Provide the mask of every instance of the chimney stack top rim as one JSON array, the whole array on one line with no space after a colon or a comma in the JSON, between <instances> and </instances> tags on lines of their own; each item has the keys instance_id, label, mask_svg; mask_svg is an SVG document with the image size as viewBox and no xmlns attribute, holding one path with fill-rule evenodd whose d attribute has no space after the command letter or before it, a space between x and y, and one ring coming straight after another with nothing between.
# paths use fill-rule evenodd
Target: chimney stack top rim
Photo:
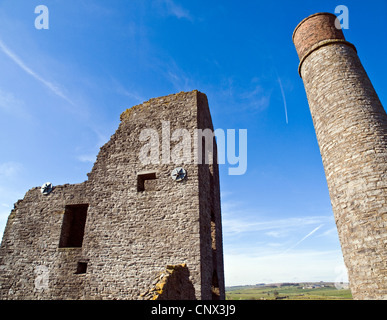
<instances>
[{"instance_id":1,"label":"chimney stack top rim","mask_svg":"<svg viewBox=\"0 0 387 320\"><path fill-rule=\"evenodd\" d=\"M305 18L300 22L298 24L295 28L292 35L292 40L294 43L294 37L297 31L302 24L308 20L316 16L321 15L325 15L334 16L336 18L338 17L334 14L329 12L317 12L319 13L312 14Z\"/></svg>"}]
</instances>

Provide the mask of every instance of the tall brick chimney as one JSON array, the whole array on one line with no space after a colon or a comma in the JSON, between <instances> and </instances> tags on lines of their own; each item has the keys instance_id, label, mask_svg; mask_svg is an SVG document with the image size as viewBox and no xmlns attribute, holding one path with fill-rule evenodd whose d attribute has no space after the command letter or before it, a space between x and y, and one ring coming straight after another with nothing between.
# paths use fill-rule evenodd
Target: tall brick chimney
<instances>
[{"instance_id":1,"label":"tall brick chimney","mask_svg":"<svg viewBox=\"0 0 387 320\"><path fill-rule=\"evenodd\" d=\"M299 74L303 80L312 117L321 154L344 259L348 272L352 294L355 299L387 299L387 115L360 61L355 46L345 40L342 30L335 27L336 16L329 13L316 13L300 22L293 33L293 41L300 59Z\"/></svg>"}]
</instances>

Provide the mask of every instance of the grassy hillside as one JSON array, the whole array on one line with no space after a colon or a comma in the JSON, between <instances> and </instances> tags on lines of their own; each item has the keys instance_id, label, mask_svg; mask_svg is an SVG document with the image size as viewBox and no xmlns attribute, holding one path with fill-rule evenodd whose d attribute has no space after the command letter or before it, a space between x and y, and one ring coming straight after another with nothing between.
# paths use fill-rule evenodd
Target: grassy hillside
<instances>
[{"instance_id":1,"label":"grassy hillside","mask_svg":"<svg viewBox=\"0 0 387 320\"><path fill-rule=\"evenodd\" d=\"M338 290L333 284L321 284L315 285L308 283L303 283L293 284L287 283L289 284L274 284L270 285L248 286L230 287L226 288L226 300L273 300L277 299L286 300L351 300L352 296L349 289L342 289Z\"/></svg>"}]
</instances>

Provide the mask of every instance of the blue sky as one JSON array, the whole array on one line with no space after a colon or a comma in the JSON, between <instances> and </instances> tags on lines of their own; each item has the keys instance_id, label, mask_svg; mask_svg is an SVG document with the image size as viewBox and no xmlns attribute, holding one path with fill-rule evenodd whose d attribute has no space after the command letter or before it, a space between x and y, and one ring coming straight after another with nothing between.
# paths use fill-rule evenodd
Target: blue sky
<instances>
[{"instance_id":1,"label":"blue sky","mask_svg":"<svg viewBox=\"0 0 387 320\"><path fill-rule=\"evenodd\" d=\"M175 0L133 1L115 0L109 1L1 0L0 8L0 234L15 202L29 189L50 180L54 185L82 182L86 179L101 146L107 142L118 126L119 116L125 109L154 97L196 89L207 94L215 128L248 130L248 165L246 175L229 177L227 164L220 166L226 285L284 281L333 281L343 275L343 262L320 155L302 81L297 72L298 58L291 39L293 30L302 19L313 13L324 11L333 12L338 5L346 5L349 10L349 30L344 30L347 40L355 44L359 55L383 104L387 102L387 93L384 76L387 72L387 1L381 1L179 1ZM49 30L37 30L34 25L36 5L45 4L49 10Z\"/></svg>"}]
</instances>

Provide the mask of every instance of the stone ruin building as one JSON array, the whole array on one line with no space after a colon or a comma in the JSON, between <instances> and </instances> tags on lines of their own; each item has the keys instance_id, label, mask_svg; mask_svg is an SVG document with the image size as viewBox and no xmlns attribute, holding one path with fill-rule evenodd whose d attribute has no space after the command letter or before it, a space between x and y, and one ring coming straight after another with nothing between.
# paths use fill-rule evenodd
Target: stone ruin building
<instances>
[{"instance_id":1,"label":"stone ruin building","mask_svg":"<svg viewBox=\"0 0 387 320\"><path fill-rule=\"evenodd\" d=\"M174 129L187 129L192 137L196 129L213 129L206 95L195 90L153 99L122 112L120 126L113 136L101 149L86 182L53 186L47 185L29 190L23 199L17 202L8 219L0 250L0 299L225 299L220 198L218 165L208 157L216 158L216 145L213 153L207 146L207 138L198 136L196 140L192 139L192 161L180 164L169 161L168 155L181 138L173 140ZM156 142L150 137L146 142L138 140L144 128L151 128L160 138L160 153L150 161L140 161L141 148ZM194 162L196 155L202 158Z\"/></svg>"},{"instance_id":2,"label":"stone ruin building","mask_svg":"<svg viewBox=\"0 0 387 320\"><path fill-rule=\"evenodd\" d=\"M336 16L329 13L317 13L301 21L293 33L293 40L300 59L299 72L304 84L320 150L345 264L347 268L352 295L356 299L387 299L387 118L386 113L359 59L355 46L345 40L342 30L335 26Z\"/></svg>"}]
</instances>

